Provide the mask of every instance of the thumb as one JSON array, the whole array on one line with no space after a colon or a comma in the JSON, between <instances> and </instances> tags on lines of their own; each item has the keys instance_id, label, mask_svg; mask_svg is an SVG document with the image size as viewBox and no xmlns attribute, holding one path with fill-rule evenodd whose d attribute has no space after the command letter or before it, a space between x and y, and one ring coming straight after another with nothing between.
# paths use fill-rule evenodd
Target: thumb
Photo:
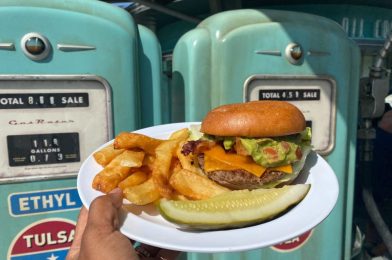
<instances>
[{"instance_id":1,"label":"thumb","mask_svg":"<svg viewBox=\"0 0 392 260\"><path fill-rule=\"evenodd\" d=\"M115 188L115 189L111 191L108 195L110 198L112 202L114 207L118 209L120 209L122 205L123 198L123 194L121 189L119 188Z\"/></svg>"},{"instance_id":2,"label":"thumb","mask_svg":"<svg viewBox=\"0 0 392 260\"><path fill-rule=\"evenodd\" d=\"M110 233L118 229L119 223L119 211L121 207L122 203L122 193L121 189L117 188L108 194L98 197L91 203L88 216L88 223L86 228L90 229L91 228L104 233Z\"/></svg>"}]
</instances>

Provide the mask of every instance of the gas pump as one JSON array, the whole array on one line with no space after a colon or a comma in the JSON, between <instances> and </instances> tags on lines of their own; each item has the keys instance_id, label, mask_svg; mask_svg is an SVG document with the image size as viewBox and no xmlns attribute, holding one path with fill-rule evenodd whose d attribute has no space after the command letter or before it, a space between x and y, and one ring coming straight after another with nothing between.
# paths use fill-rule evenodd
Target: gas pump
<instances>
[{"instance_id":1,"label":"gas pump","mask_svg":"<svg viewBox=\"0 0 392 260\"><path fill-rule=\"evenodd\" d=\"M373 64L369 70L369 76L361 79L360 86L360 117L358 134L359 144L359 171L361 179L361 187L362 199L369 216L384 244L388 253L392 256L392 234L381 213L373 194L373 178L376 178L381 173L373 171L374 157L374 141L376 138L376 130L372 120L379 118L384 114L386 98L389 92L390 84L389 72L384 65L386 57L390 49L392 41L392 33L386 38L384 46L379 51Z\"/></svg>"},{"instance_id":2,"label":"gas pump","mask_svg":"<svg viewBox=\"0 0 392 260\"><path fill-rule=\"evenodd\" d=\"M328 161L336 173L339 183L340 194L336 207L327 219L315 228L289 241L263 249L233 253L201 254L191 253L187 256L192 259L315 259L349 259L351 252L351 235L356 147L357 117L360 54L357 45L348 38L340 26L331 20L325 18L303 13L273 10L249 10L246 9L219 13L204 20L196 28L183 35L176 44L173 55L173 91L183 94L185 105L183 112L185 121L199 121L210 109L222 104L258 100L285 100L293 103L301 109L313 133L312 144L315 150Z\"/></svg>"},{"instance_id":3,"label":"gas pump","mask_svg":"<svg viewBox=\"0 0 392 260\"><path fill-rule=\"evenodd\" d=\"M117 7L100 1L56 0L15 1L0 2L0 56L2 61L0 65L0 151L0 221L2 225L0 252L0 259L64 259L73 238L76 219L81 205L76 188L76 175L82 163L94 149L111 139L117 132L134 130L149 125L161 123L159 113L142 115L141 107L145 105L140 99L141 92L150 97L160 84L160 55L159 44L146 27L137 26L127 12ZM155 110L159 110L160 103L154 101ZM144 70L148 70L148 76L140 77Z\"/></svg>"}]
</instances>

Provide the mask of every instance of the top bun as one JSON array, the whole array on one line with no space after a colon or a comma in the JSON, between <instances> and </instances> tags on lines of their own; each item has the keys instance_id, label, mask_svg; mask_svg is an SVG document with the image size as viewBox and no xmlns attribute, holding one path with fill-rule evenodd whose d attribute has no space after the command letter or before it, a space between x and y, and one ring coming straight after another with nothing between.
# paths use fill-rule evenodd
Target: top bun
<instances>
[{"instance_id":1,"label":"top bun","mask_svg":"<svg viewBox=\"0 0 392 260\"><path fill-rule=\"evenodd\" d=\"M210 111L203 120L201 126L201 132L212 135L219 136L231 136L254 137L273 137L289 135L298 133L304 130L306 126L305 118L300 110L296 106L284 101L251 101L253 102L231 104L220 106Z\"/></svg>"}]
</instances>

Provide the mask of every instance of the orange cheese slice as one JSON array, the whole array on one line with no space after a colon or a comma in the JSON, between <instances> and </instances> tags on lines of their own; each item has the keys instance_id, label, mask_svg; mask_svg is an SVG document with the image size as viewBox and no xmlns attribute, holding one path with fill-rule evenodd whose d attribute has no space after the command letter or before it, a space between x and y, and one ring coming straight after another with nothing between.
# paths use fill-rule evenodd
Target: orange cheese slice
<instances>
[{"instance_id":1,"label":"orange cheese slice","mask_svg":"<svg viewBox=\"0 0 392 260\"><path fill-rule=\"evenodd\" d=\"M269 170L274 170L284 172L289 174L293 173L293 170L292 165L288 164L289 165L285 165L274 167L269 168Z\"/></svg>"},{"instance_id":2,"label":"orange cheese slice","mask_svg":"<svg viewBox=\"0 0 392 260\"><path fill-rule=\"evenodd\" d=\"M219 146L215 146L209 150L204 152L204 170L207 172L219 170L234 170L243 169L259 177L265 172L267 168L255 163L250 156L244 156L236 154L225 153L224 149ZM276 167L270 169L282 171L288 173L292 173L292 169L291 165L286 165L282 166Z\"/></svg>"}]
</instances>

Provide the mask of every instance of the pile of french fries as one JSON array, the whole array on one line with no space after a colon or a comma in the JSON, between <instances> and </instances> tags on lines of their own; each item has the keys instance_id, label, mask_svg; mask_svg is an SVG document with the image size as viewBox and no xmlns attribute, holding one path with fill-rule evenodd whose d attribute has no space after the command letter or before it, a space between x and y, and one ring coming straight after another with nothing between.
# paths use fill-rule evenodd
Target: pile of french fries
<instances>
[{"instance_id":1,"label":"pile of french fries","mask_svg":"<svg viewBox=\"0 0 392 260\"><path fill-rule=\"evenodd\" d=\"M166 140L156 139L142 134L126 132L120 133L115 139L113 143L94 153L93 155L97 163L104 167L95 177L92 184L93 188L104 193L108 193L117 187L122 189L124 198L136 205L144 205L155 202L161 198L166 198L176 200L197 200L206 199L228 191L228 189L212 181L202 174L199 168L194 165L192 157L188 156L184 156L181 152L182 145L188 140L190 134L189 129L185 128L175 132Z\"/></svg>"}]
</instances>

